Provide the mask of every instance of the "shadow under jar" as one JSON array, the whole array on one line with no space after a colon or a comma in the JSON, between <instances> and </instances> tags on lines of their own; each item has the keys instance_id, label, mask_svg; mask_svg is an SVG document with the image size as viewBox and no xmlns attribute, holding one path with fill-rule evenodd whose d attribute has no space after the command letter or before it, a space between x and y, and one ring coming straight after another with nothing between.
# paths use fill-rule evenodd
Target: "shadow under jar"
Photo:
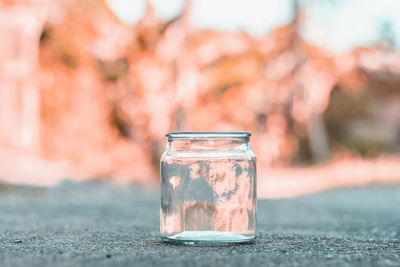
<instances>
[{"instance_id":1,"label":"shadow under jar","mask_svg":"<svg viewBox=\"0 0 400 267\"><path fill-rule=\"evenodd\" d=\"M166 134L168 141L167 148L161 159L161 199L160 222L160 233L163 240L170 243L190 245L217 245L253 242L255 238L256 222L256 158L250 147L250 133L246 132L174 132Z\"/></svg>"}]
</instances>

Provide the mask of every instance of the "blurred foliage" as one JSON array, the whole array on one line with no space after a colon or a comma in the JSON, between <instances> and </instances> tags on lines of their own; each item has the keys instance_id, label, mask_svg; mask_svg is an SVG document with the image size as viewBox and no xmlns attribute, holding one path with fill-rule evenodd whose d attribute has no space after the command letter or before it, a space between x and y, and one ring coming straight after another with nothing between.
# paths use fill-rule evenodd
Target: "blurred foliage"
<instances>
[{"instance_id":1,"label":"blurred foliage","mask_svg":"<svg viewBox=\"0 0 400 267\"><path fill-rule=\"evenodd\" d=\"M33 133L22 149L35 151L44 157L66 160L84 176L144 180L156 177L165 142L164 133L175 130L212 131L244 130L253 132L252 143L261 167L319 163L335 157L336 147L367 156L375 156L389 152L398 153L400 148L400 53L381 45L357 48L341 56L303 40L301 33L306 17L302 16L303 8L314 1L293 1L293 21L276 28L262 36L255 37L248 34L196 29L191 22L192 1L187 1L181 15L170 21L161 21L149 1L143 19L133 26L123 24L104 1L94 0L80 1L76 0L68 1L57 0L48 3L49 14L40 13L45 9L26 7L37 20L37 36L27 35L22 31L14 31L22 51L10 65L28 62L30 72L21 83L21 78L7 80L10 98L0 99L5 106L13 98L30 99L14 103L29 103L22 107L16 104L9 109L7 116L16 116L15 124L10 125L6 117L0 117L1 129ZM392 47L392 30L389 24L383 24L381 42ZM21 144L21 138L15 135L13 143L16 148ZM33 89L19 88L21 84L38 85ZM18 116L22 110L30 116L28 120ZM11 5L4 12L20 12ZM323 1L334 5L342 1ZM14 23L10 15L9 24ZM28 92L37 94L33 98Z\"/></svg>"}]
</instances>

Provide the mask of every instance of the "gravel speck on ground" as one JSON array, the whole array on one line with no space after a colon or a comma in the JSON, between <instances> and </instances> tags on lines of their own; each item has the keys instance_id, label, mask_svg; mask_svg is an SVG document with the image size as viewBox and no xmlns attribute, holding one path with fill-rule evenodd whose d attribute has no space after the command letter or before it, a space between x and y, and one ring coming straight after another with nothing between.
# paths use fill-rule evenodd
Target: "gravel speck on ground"
<instances>
[{"instance_id":1,"label":"gravel speck on ground","mask_svg":"<svg viewBox=\"0 0 400 267\"><path fill-rule=\"evenodd\" d=\"M0 266L148 266L258 266L262 265L337 266L363 266L367 265L386 266L400 266L400 185L374 186L333 190L313 195L291 199L258 201L258 237L255 244L218 247L189 247L170 245L161 242L159 236L159 194L157 189L131 185L127 186L115 186L105 183L83 183L65 182L54 188L39 188L4 186L0 194Z\"/></svg>"}]
</instances>

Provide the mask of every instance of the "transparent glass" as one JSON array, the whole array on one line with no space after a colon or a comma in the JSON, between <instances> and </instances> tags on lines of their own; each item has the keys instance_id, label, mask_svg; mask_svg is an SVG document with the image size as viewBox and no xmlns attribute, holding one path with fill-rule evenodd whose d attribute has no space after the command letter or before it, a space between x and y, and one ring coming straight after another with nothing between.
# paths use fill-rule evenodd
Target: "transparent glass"
<instances>
[{"instance_id":1,"label":"transparent glass","mask_svg":"<svg viewBox=\"0 0 400 267\"><path fill-rule=\"evenodd\" d=\"M161 159L161 193L160 232L163 240L171 243L193 245L214 245L238 243L249 243L255 240L256 220L256 158L250 147L250 133L246 132L175 132L166 134L168 141L167 148Z\"/></svg>"}]
</instances>

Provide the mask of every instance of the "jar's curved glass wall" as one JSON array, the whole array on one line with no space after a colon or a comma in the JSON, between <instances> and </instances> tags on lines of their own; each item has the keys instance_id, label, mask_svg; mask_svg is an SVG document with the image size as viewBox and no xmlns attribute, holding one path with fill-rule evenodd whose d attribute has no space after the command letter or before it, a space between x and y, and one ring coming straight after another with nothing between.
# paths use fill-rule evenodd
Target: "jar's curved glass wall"
<instances>
[{"instance_id":1,"label":"jar's curved glass wall","mask_svg":"<svg viewBox=\"0 0 400 267\"><path fill-rule=\"evenodd\" d=\"M251 242L255 239L256 221L256 158L250 147L250 133L242 132L176 132L167 134L168 141L167 148L161 159L161 193L160 232L164 241L175 243L192 244L211 244Z\"/></svg>"}]
</instances>

